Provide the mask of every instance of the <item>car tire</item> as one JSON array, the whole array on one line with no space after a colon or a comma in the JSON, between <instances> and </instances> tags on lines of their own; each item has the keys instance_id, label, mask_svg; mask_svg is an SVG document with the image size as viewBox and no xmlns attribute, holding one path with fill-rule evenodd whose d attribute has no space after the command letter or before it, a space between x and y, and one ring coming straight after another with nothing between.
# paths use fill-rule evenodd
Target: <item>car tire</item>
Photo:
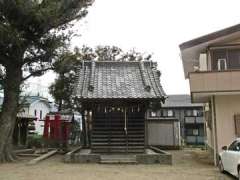
<instances>
[{"instance_id":1,"label":"car tire","mask_svg":"<svg viewBox=\"0 0 240 180\"><path fill-rule=\"evenodd\" d=\"M238 168L238 180L240 180L240 168Z\"/></svg>"},{"instance_id":2,"label":"car tire","mask_svg":"<svg viewBox=\"0 0 240 180\"><path fill-rule=\"evenodd\" d=\"M223 173L225 172L223 164L221 159L219 159L218 166L220 172Z\"/></svg>"}]
</instances>

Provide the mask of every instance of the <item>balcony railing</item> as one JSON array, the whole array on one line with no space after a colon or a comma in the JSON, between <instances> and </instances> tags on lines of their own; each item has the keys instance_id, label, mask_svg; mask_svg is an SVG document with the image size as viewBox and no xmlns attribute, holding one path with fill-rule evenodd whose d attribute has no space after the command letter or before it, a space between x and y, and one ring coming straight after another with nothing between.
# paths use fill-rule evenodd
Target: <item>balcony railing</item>
<instances>
[{"instance_id":1,"label":"balcony railing","mask_svg":"<svg viewBox=\"0 0 240 180\"><path fill-rule=\"evenodd\" d=\"M185 117L185 123L188 124L196 124L194 123L200 124L204 123L204 118L202 117Z\"/></svg>"},{"instance_id":2,"label":"balcony railing","mask_svg":"<svg viewBox=\"0 0 240 180\"><path fill-rule=\"evenodd\" d=\"M198 72L194 72L189 74L190 86L191 92L194 93L199 93L204 92L208 93L213 92L233 92L240 91L240 85L239 81L240 77L240 70L229 70L225 71L214 71Z\"/></svg>"},{"instance_id":3,"label":"balcony railing","mask_svg":"<svg viewBox=\"0 0 240 180\"><path fill-rule=\"evenodd\" d=\"M204 123L204 118L202 117L196 117L196 123Z\"/></svg>"}]
</instances>

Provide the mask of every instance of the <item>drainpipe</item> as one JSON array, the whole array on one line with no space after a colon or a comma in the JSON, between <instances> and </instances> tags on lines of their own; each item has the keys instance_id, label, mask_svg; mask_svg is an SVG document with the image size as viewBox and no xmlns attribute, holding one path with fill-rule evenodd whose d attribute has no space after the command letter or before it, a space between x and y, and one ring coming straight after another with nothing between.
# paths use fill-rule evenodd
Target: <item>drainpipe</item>
<instances>
[{"instance_id":1,"label":"drainpipe","mask_svg":"<svg viewBox=\"0 0 240 180\"><path fill-rule=\"evenodd\" d=\"M204 129L204 144L206 151L208 147L207 146L208 143L206 142L208 141L207 136L207 126L206 119L207 121L206 116L206 107L205 109L206 103L203 108L203 113L204 127L203 125Z\"/></svg>"},{"instance_id":2,"label":"drainpipe","mask_svg":"<svg viewBox=\"0 0 240 180\"><path fill-rule=\"evenodd\" d=\"M217 136L216 118L216 109L215 102L215 98L214 94L211 98L212 114L212 128L213 134L214 150L214 165L217 166L218 161L217 157L218 153Z\"/></svg>"},{"instance_id":3,"label":"drainpipe","mask_svg":"<svg viewBox=\"0 0 240 180\"><path fill-rule=\"evenodd\" d=\"M181 145L181 131L180 133L181 129L180 121L179 119L177 126L178 124L178 142L179 148Z\"/></svg>"}]
</instances>

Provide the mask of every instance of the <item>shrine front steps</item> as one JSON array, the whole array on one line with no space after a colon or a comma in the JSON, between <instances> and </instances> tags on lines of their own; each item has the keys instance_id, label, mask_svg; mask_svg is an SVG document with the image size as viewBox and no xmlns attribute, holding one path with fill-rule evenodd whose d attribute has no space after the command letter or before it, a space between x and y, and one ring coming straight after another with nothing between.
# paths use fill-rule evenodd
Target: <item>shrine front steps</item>
<instances>
[{"instance_id":1,"label":"shrine front steps","mask_svg":"<svg viewBox=\"0 0 240 180\"><path fill-rule=\"evenodd\" d=\"M134 155L101 155L101 158L100 163L103 164L137 164L136 156Z\"/></svg>"},{"instance_id":2,"label":"shrine front steps","mask_svg":"<svg viewBox=\"0 0 240 180\"><path fill-rule=\"evenodd\" d=\"M80 148L77 150L67 153L64 158L64 162L69 163L90 163L111 164L160 164L171 165L172 163L172 155L169 153L161 150L155 147L151 147L147 149L146 149L144 153L136 154L109 154L93 153L92 154L91 149L82 149Z\"/></svg>"}]
</instances>

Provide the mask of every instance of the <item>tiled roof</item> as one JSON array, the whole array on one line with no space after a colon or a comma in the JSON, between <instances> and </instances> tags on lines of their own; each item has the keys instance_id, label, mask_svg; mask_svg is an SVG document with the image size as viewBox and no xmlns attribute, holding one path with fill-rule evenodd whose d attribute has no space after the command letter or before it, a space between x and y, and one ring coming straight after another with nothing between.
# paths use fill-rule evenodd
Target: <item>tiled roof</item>
<instances>
[{"instance_id":1,"label":"tiled roof","mask_svg":"<svg viewBox=\"0 0 240 180\"><path fill-rule=\"evenodd\" d=\"M42 101L46 103L46 105L50 106L50 103L48 99L43 97L37 96L21 96L19 99L19 103L23 105L22 106L26 107L37 101ZM0 97L0 107L2 106L3 102L3 97Z\"/></svg>"},{"instance_id":2,"label":"tiled roof","mask_svg":"<svg viewBox=\"0 0 240 180\"><path fill-rule=\"evenodd\" d=\"M137 62L138 61L130 62L102 61L84 61L79 69L78 78L76 85L75 93L78 98L87 99L120 99L124 98L133 99L162 99L166 96L160 83L160 72L156 68L156 64L151 61L147 61Z\"/></svg>"},{"instance_id":3,"label":"tiled roof","mask_svg":"<svg viewBox=\"0 0 240 180\"><path fill-rule=\"evenodd\" d=\"M181 94L179 95L169 95L165 101L164 105L163 103L162 106L163 107L201 107L204 105L200 103L191 103L191 96L186 94Z\"/></svg>"},{"instance_id":4,"label":"tiled roof","mask_svg":"<svg viewBox=\"0 0 240 180\"><path fill-rule=\"evenodd\" d=\"M180 49L182 50L190 48L196 46L200 44L206 43L212 40L226 36L228 36L232 34L234 34L240 31L240 24L238 24L233 26L214 32L200 37L183 43L179 45Z\"/></svg>"},{"instance_id":5,"label":"tiled roof","mask_svg":"<svg viewBox=\"0 0 240 180\"><path fill-rule=\"evenodd\" d=\"M43 101L47 103L49 106L49 100L46 98L39 96L25 96L27 97L22 96L21 98L20 96L20 104L22 101L23 104L27 106L27 105L31 105L33 103L37 101Z\"/></svg>"}]
</instances>

